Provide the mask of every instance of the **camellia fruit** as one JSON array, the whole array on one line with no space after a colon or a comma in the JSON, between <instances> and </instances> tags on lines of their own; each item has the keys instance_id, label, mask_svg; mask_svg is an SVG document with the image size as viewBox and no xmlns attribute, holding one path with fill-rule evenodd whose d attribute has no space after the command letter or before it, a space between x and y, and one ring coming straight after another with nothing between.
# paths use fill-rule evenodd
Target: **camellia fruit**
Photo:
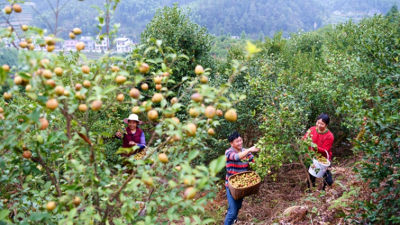
<instances>
[{"instance_id":1,"label":"camellia fruit","mask_svg":"<svg viewBox=\"0 0 400 225\"><path fill-rule=\"evenodd\" d=\"M137 114L140 113L140 107L138 106L134 106L134 108L133 106L131 110L132 112L133 113Z\"/></svg>"},{"instance_id":2,"label":"camellia fruit","mask_svg":"<svg viewBox=\"0 0 400 225\"><path fill-rule=\"evenodd\" d=\"M145 91L148 90L149 87L147 83L143 83L142 85L141 83L141 89Z\"/></svg>"},{"instance_id":3,"label":"camellia fruit","mask_svg":"<svg viewBox=\"0 0 400 225\"><path fill-rule=\"evenodd\" d=\"M217 117L218 116L222 116L223 114L222 110L218 109L216 112Z\"/></svg>"},{"instance_id":4,"label":"camellia fruit","mask_svg":"<svg viewBox=\"0 0 400 225\"><path fill-rule=\"evenodd\" d=\"M151 187L152 185L153 187L153 179L150 177L146 177L148 178L143 178L142 180L144 184Z\"/></svg>"},{"instance_id":5,"label":"camellia fruit","mask_svg":"<svg viewBox=\"0 0 400 225\"><path fill-rule=\"evenodd\" d=\"M80 51L84 49L85 48L85 44L82 42L78 42L75 47L76 47L77 50Z\"/></svg>"},{"instance_id":6,"label":"camellia fruit","mask_svg":"<svg viewBox=\"0 0 400 225\"><path fill-rule=\"evenodd\" d=\"M46 107L51 110L55 110L58 106L58 101L55 99L49 99L46 103Z\"/></svg>"},{"instance_id":7,"label":"camellia fruit","mask_svg":"<svg viewBox=\"0 0 400 225\"><path fill-rule=\"evenodd\" d=\"M75 89L76 91L80 91L82 88L83 87L82 84L78 83L76 84L75 85Z\"/></svg>"},{"instance_id":8,"label":"camellia fruit","mask_svg":"<svg viewBox=\"0 0 400 225\"><path fill-rule=\"evenodd\" d=\"M82 200L78 197L76 195L73 199L73 203L76 207L80 205L81 201Z\"/></svg>"},{"instance_id":9,"label":"camellia fruit","mask_svg":"<svg viewBox=\"0 0 400 225\"><path fill-rule=\"evenodd\" d=\"M180 171L182 167L181 166L177 166L174 168L178 171Z\"/></svg>"},{"instance_id":10,"label":"camellia fruit","mask_svg":"<svg viewBox=\"0 0 400 225\"><path fill-rule=\"evenodd\" d=\"M4 110L1 106L0 108L0 113L3 113L4 111Z\"/></svg>"},{"instance_id":11,"label":"camellia fruit","mask_svg":"<svg viewBox=\"0 0 400 225\"><path fill-rule=\"evenodd\" d=\"M31 151L27 150L28 151L23 151L23 157L27 159L30 159L32 155Z\"/></svg>"},{"instance_id":12,"label":"camellia fruit","mask_svg":"<svg viewBox=\"0 0 400 225\"><path fill-rule=\"evenodd\" d=\"M159 93L155 93L152 98L152 102L157 103L161 102L163 98L163 95Z\"/></svg>"},{"instance_id":13,"label":"camellia fruit","mask_svg":"<svg viewBox=\"0 0 400 225\"><path fill-rule=\"evenodd\" d=\"M7 14L11 14L12 12L12 8L10 6L6 6L4 9L5 13Z\"/></svg>"},{"instance_id":14,"label":"camellia fruit","mask_svg":"<svg viewBox=\"0 0 400 225\"><path fill-rule=\"evenodd\" d=\"M39 134L36 138L37 142L40 144L42 144L44 141L43 137L40 135Z\"/></svg>"},{"instance_id":15,"label":"camellia fruit","mask_svg":"<svg viewBox=\"0 0 400 225\"><path fill-rule=\"evenodd\" d=\"M214 117L216 113L216 109L212 106L207 106L205 110L205 113L204 113L207 118L212 118Z\"/></svg>"},{"instance_id":16,"label":"camellia fruit","mask_svg":"<svg viewBox=\"0 0 400 225\"><path fill-rule=\"evenodd\" d=\"M17 85L21 85L23 81L22 77L21 77L17 75L17 76L14 77L14 84Z\"/></svg>"},{"instance_id":17,"label":"camellia fruit","mask_svg":"<svg viewBox=\"0 0 400 225\"><path fill-rule=\"evenodd\" d=\"M89 80L85 80L83 83L83 86L86 88L90 88L91 86L91 82Z\"/></svg>"},{"instance_id":18,"label":"camellia fruit","mask_svg":"<svg viewBox=\"0 0 400 225\"><path fill-rule=\"evenodd\" d=\"M56 203L53 201L51 201L47 203L46 208L48 211L53 211L56 207Z\"/></svg>"},{"instance_id":19,"label":"camellia fruit","mask_svg":"<svg viewBox=\"0 0 400 225\"><path fill-rule=\"evenodd\" d=\"M45 69L42 73L43 77L46 77L44 78L49 79L53 77L53 75L51 71L46 69L46 71Z\"/></svg>"},{"instance_id":20,"label":"camellia fruit","mask_svg":"<svg viewBox=\"0 0 400 225\"><path fill-rule=\"evenodd\" d=\"M229 109L229 110L225 112L225 118L227 121L234 122L237 120L237 114L236 110L232 109Z\"/></svg>"},{"instance_id":21,"label":"camellia fruit","mask_svg":"<svg viewBox=\"0 0 400 225\"><path fill-rule=\"evenodd\" d=\"M174 104L178 102L178 98L177 97L173 97L171 100L171 104Z\"/></svg>"},{"instance_id":22,"label":"camellia fruit","mask_svg":"<svg viewBox=\"0 0 400 225\"><path fill-rule=\"evenodd\" d=\"M28 49L32 51L33 49L34 51L35 46L34 48L34 44L30 43L28 45Z\"/></svg>"},{"instance_id":23,"label":"camellia fruit","mask_svg":"<svg viewBox=\"0 0 400 225\"><path fill-rule=\"evenodd\" d=\"M155 88L157 89L155 90L161 90L162 89L162 85L160 84L156 84Z\"/></svg>"},{"instance_id":24,"label":"camellia fruit","mask_svg":"<svg viewBox=\"0 0 400 225\"><path fill-rule=\"evenodd\" d=\"M70 93L68 90L64 90L63 96L64 95L65 96L69 96L70 94Z\"/></svg>"},{"instance_id":25,"label":"camellia fruit","mask_svg":"<svg viewBox=\"0 0 400 225\"><path fill-rule=\"evenodd\" d=\"M196 102L201 102L203 100L203 96L198 93L194 93L193 95L192 93L191 99Z\"/></svg>"},{"instance_id":26,"label":"camellia fruit","mask_svg":"<svg viewBox=\"0 0 400 225\"><path fill-rule=\"evenodd\" d=\"M117 100L120 102L122 102L124 99L124 95L122 94L118 94L117 96Z\"/></svg>"},{"instance_id":27,"label":"camellia fruit","mask_svg":"<svg viewBox=\"0 0 400 225\"><path fill-rule=\"evenodd\" d=\"M57 86L55 89L55 93L60 96L63 95L65 90L64 91L64 87L60 86Z\"/></svg>"},{"instance_id":28,"label":"camellia fruit","mask_svg":"<svg viewBox=\"0 0 400 225\"><path fill-rule=\"evenodd\" d=\"M88 108L86 104L80 104L78 108L80 110L78 111L85 112L89 109Z\"/></svg>"},{"instance_id":29,"label":"camellia fruit","mask_svg":"<svg viewBox=\"0 0 400 225\"><path fill-rule=\"evenodd\" d=\"M156 110L152 109L153 110L149 110L147 114L148 118L151 120L156 120L158 117L158 112Z\"/></svg>"},{"instance_id":30,"label":"camellia fruit","mask_svg":"<svg viewBox=\"0 0 400 225\"><path fill-rule=\"evenodd\" d=\"M138 89L134 88L132 88L129 93L129 94L132 98L139 99L140 95L140 91Z\"/></svg>"},{"instance_id":31,"label":"camellia fruit","mask_svg":"<svg viewBox=\"0 0 400 225\"><path fill-rule=\"evenodd\" d=\"M158 76L154 77L154 83L157 84L161 84L162 81L162 77Z\"/></svg>"},{"instance_id":32,"label":"camellia fruit","mask_svg":"<svg viewBox=\"0 0 400 225\"><path fill-rule=\"evenodd\" d=\"M40 130L44 130L47 129L47 128L49 124L48 120L45 118L40 118L39 120L40 126Z\"/></svg>"},{"instance_id":33,"label":"camellia fruit","mask_svg":"<svg viewBox=\"0 0 400 225\"><path fill-rule=\"evenodd\" d=\"M48 52L52 52L55 48L55 45L47 45L46 48Z\"/></svg>"},{"instance_id":34,"label":"camellia fruit","mask_svg":"<svg viewBox=\"0 0 400 225\"><path fill-rule=\"evenodd\" d=\"M196 195L196 189L192 187L190 187L186 189L184 193L184 198L187 199L194 199L194 198Z\"/></svg>"},{"instance_id":35,"label":"camellia fruit","mask_svg":"<svg viewBox=\"0 0 400 225\"><path fill-rule=\"evenodd\" d=\"M164 153L162 153L158 155L158 157L160 161L160 162L164 163L168 163L168 158L166 154Z\"/></svg>"},{"instance_id":36,"label":"camellia fruit","mask_svg":"<svg viewBox=\"0 0 400 225\"><path fill-rule=\"evenodd\" d=\"M28 30L28 26L26 25L21 25L21 30L26 31Z\"/></svg>"},{"instance_id":37,"label":"camellia fruit","mask_svg":"<svg viewBox=\"0 0 400 225\"><path fill-rule=\"evenodd\" d=\"M22 9L20 5L18 4L13 4L13 6L12 7L15 12L18 13L22 12Z\"/></svg>"},{"instance_id":38,"label":"camellia fruit","mask_svg":"<svg viewBox=\"0 0 400 225\"><path fill-rule=\"evenodd\" d=\"M200 81L201 83L206 84L208 82L208 78L207 77L203 75L202 77L201 75Z\"/></svg>"},{"instance_id":39,"label":"camellia fruit","mask_svg":"<svg viewBox=\"0 0 400 225\"><path fill-rule=\"evenodd\" d=\"M142 63L139 68L139 71L144 74L149 72L149 68L150 69L148 64L146 63Z\"/></svg>"},{"instance_id":40,"label":"camellia fruit","mask_svg":"<svg viewBox=\"0 0 400 225\"><path fill-rule=\"evenodd\" d=\"M87 66L85 65L81 67L82 72L86 74L89 74L90 72L90 68Z\"/></svg>"},{"instance_id":41,"label":"camellia fruit","mask_svg":"<svg viewBox=\"0 0 400 225\"><path fill-rule=\"evenodd\" d=\"M71 33L70 31L69 36L71 39L75 39L76 36L75 35L72 31Z\"/></svg>"},{"instance_id":42,"label":"camellia fruit","mask_svg":"<svg viewBox=\"0 0 400 225\"><path fill-rule=\"evenodd\" d=\"M48 81L47 79L45 83L47 84L45 85L48 85L53 88L57 85L56 84L54 80L50 79Z\"/></svg>"},{"instance_id":43,"label":"camellia fruit","mask_svg":"<svg viewBox=\"0 0 400 225\"><path fill-rule=\"evenodd\" d=\"M5 92L4 91L3 98L6 100L13 98L12 97L11 93Z\"/></svg>"},{"instance_id":44,"label":"camellia fruit","mask_svg":"<svg viewBox=\"0 0 400 225\"><path fill-rule=\"evenodd\" d=\"M118 66L112 66L111 69L112 72L119 72L120 70Z\"/></svg>"},{"instance_id":45,"label":"camellia fruit","mask_svg":"<svg viewBox=\"0 0 400 225\"><path fill-rule=\"evenodd\" d=\"M19 44L20 47L22 48L26 48L28 44L27 42L23 41L22 40Z\"/></svg>"},{"instance_id":46,"label":"camellia fruit","mask_svg":"<svg viewBox=\"0 0 400 225\"><path fill-rule=\"evenodd\" d=\"M151 110L152 108L151 104L148 104L147 101L143 101L145 102L142 102L142 105L145 109L147 111Z\"/></svg>"},{"instance_id":47,"label":"camellia fruit","mask_svg":"<svg viewBox=\"0 0 400 225\"><path fill-rule=\"evenodd\" d=\"M196 108L190 108L189 111L190 116L193 117L198 117L199 115L199 113Z\"/></svg>"},{"instance_id":48,"label":"camellia fruit","mask_svg":"<svg viewBox=\"0 0 400 225\"><path fill-rule=\"evenodd\" d=\"M209 135L214 135L215 133L215 132L213 128L209 128L207 132Z\"/></svg>"},{"instance_id":49,"label":"camellia fruit","mask_svg":"<svg viewBox=\"0 0 400 225\"><path fill-rule=\"evenodd\" d=\"M204 70L202 66L201 65L197 65L195 68L195 73L196 75L200 75L204 73Z\"/></svg>"},{"instance_id":50,"label":"camellia fruit","mask_svg":"<svg viewBox=\"0 0 400 225\"><path fill-rule=\"evenodd\" d=\"M118 75L116 78L116 83L121 84L125 83L127 79L126 77L122 75Z\"/></svg>"},{"instance_id":51,"label":"camellia fruit","mask_svg":"<svg viewBox=\"0 0 400 225\"><path fill-rule=\"evenodd\" d=\"M93 111L97 111L101 109L102 105L102 101L98 100L96 100L92 102L91 107L91 108Z\"/></svg>"},{"instance_id":52,"label":"camellia fruit","mask_svg":"<svg viewBox=\"0 0 400 225\"><path fill-rule=\"evenodd\" d=\"M7 64L4 64L2 67L5 72L9 72L10 68Z\"/></svg>"},{"instance_id":53,"label":"camellia fruit","mask_svg":"<svg viewBox=\"0 0 400 225\"><path fill-rule=\"evenodd\" d=\"M81 29L77 28L74 28L72 32L76 35L80 35L82 33Z\"/></svg>"},{"instance_id":54,"label":"camellia fruit","mask_svg":"<svg viewBox=\"0 0 400 225\"><path fill-rule=\"evenodd\" d=\"M170 75L170 73L166 72L164 72L163 75L163 77L169 77Z\"/></svg>"},{"instance_id":55,"label":"camellia fruit","mask_svg":"<svg viewBox=\"0 0 400 225\"><path fill-rule=\"evenodd\" d=\"M190 136L195 136L197 128L197 126L195 124L191 123L190 122L187 126L189 129L189 131L187 131L187 135Z\"/></svg>"}]
</instances>

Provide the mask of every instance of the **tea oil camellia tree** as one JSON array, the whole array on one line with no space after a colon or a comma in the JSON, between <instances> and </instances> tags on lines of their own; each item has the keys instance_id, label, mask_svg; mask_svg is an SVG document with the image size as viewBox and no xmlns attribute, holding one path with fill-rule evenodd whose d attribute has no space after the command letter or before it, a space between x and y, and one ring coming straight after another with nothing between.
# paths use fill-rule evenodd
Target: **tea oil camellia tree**
<instances>
[{"instance_id":1,"label":"tea oil camellia tree","mask_svg":"<svg viewBox=\"0 0 400 225\"><path fill-rule=\"evenodd\" d=\"M211 107L233 112L233 105L225 96L229 94L232 99L244 99L237 93L228 93L229 81L219 89L200 82L201 77L209 75L208 69L202 70L196 69L198 76L185 78L179 85L187 89L178 95L167 87L165 83L174 82L170 76L160 76L161 72L179 70L174 61L187 57L164 45L160 41L155 41L155 46L149 48L143 53L131 56L137 60L131 65L125 58L105 56L95 61L88 60L84 54L78 51L70 55L20 50L18 65L7 71L0 67L2 88L7 93L0 102L0 158L1 184L0 221L9 224L45 223L50 224L166 224L182 221L186 224L206 224L212 222L212 218L199 218L206 204L214 195L210 191L215 189L216 175L225 165L224 155L205 165L196 165L192 163L205 147L205 140L212 138L208 131L217 127L220 119L212 112ZM120 128L120 120L110 115L121 108L132 110L154 127L149 130L149 137L143 158L122 158L120 162L112 167L106 160L104 140ZM173 114L179 111L189 112L192 107L198 111L198 116L178 119ZM163 89L148 88L146 93L139 90L143 82L163 85ZM246 68L238 61L232 68L231 79ZM186 105L179 102L191 92L195 92L202 98L189 99ZM163 52L159 58L148 58L148 53ZM43 31L37 29L35 39L42 39ZM182 213L188 210L192 212L189 216ZM148 74L154 67L157 73ZM11 79L11 75L22 79ZM231 122L235 117L227 117ZM2 29L0 33L9 32Z\"/></svg>"}]
</instances>

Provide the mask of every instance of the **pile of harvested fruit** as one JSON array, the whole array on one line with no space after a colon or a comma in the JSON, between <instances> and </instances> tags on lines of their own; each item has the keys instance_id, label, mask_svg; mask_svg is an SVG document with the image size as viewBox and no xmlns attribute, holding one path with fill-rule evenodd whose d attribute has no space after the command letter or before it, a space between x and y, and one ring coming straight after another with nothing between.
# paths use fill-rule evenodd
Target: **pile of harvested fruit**
<instances>
[{"instance_id":1,"label":"pile of harvested fruit","mask_svg":"<svg viewBox=\"0 0 400 225\"><path fill-rule=\"evenodd\" d=\"M329 162L324 156L320 155L318 155L316 159L317 161L323 164L329 164Z\"/></svg>"},{"instance_id":2,"label":"pile of harvested fruit","mask_svg":"<svg viewBox=\"0 0 400 225\"><path fill-rule=\"evenodd\" d=\"M233 187L238 188L243 188L252 186L260 182L261 180L257 173L253 172L249 172L251 173L246 173L235 175L230 179L229 180L230 183Z\"/></svg>"},{"instance_id":3,"label":"pile of harvested fruit","mask_svg":"<svg viewBox=\"0 0 400 225\"><path fill-rule=\"evenodd\" d=\"M142 151L134 155L134 159L136 160L140 160L141 159L146 155L145 151Z\"/></svg>"}]
</instances>

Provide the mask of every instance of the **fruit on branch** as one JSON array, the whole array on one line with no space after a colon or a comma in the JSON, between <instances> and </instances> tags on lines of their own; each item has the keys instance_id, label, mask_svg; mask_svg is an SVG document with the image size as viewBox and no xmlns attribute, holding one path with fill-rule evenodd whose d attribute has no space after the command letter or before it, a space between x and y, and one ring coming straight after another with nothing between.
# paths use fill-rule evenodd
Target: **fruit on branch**
<instances>
[{"instance_id":1,"label":"fruit on branch","mask_svg":"<svg viewBox=\"0 0 400 225\"><path fill-rule=\"evenodd\" d=\"M17 13L21 13L22 11L22 9L20 5L18 4L13 4L12 9L13 7L13 10Z\"/></svg>"},{"instance_id":2,"label":"fruit on branch","mask_svg":"<svg viewBox=\"0 0 400 225\"><path fill-rule=\"evenodd\" d=\"M215 116L216 112L216 111L215 107L211 106L207 106L205 110L205 113L204 113L207 118L213 118Z\"/></svg>"},{"instance_id":3,"label":"fruit on branch","mask_svg":"<svg viewBox=\"0 0 400 225\"><path fill-rule=\"evenodd\" d=\"M201 83L205 84L209 81L208 80L207 76L203 76L205 75L201 76L200 81Z\"/></svg>"},{"instance_id":4,"label":"fruit on branch","mask_svg":"<svg viewBox=\"0 0 400 225\"><path fill-rule=\"evenodd\" d=\"M195 73L196 75L200 75L204 73L204 70L202 66L201 65L197 65L195 68Z\"/></svg>"},{"instance_id":5,"label":"fruit on branch","mask_svg":"<svg viewBox=\"0 0 400 225\"><path fill-rule=\"evenodd\" d=\"M158 112L156 110L152 109L153 110L149 110L147 114L149 119L152 120L156 120L158 117Z\"/></svg>"},{"instance_id":6,"label":"fruit on branch","mask_svg":"<svg viewBox=\"0 0 400 225\"><path fill-rule=\"evenodd\" d=\"M55 99L49 99L46 103L46 107L51 110L55 110L58 106L58 101Z\"/></svg>"},{"instance_id":7,"label":"fruit on branch","mask_svg":"<svg viewBox=\"0 0 400 225\"><path fill-rule=\"evenodd\" d=\"M237 119L237 114L236 110L232 109L230 109L226 111L225 114L225 119L230 122L235 122Z\"/></svg>"},{"instance_id":8,"label":"fruit on branch","mask_svg":"<svg viewBox=\"0 0 400 225\"><path fill-rule=\"evenodd\" d=\"M134 108L133 106L131 110L132 112L133 113L137 114L140 113L140 107L138 106L134 106Z\"/></svg>"},{"instance_id":9,"label":"fruit on branch","mask_svg":"<svg viewBox=\"0 0 400 225\"><path fill-rule=\"evenodd\" d=\"M55 48L55 45L47 45L46 48L48 52L52 52Z\"/></svg>"},{"instance_id":10,"label":"fruit on branch","mask_svg":"<svg viewBox=\"0 0 400 225\"><path fill-rule=\"evenodd\" d=\"M194 198L196 195L196 189L192 187L190 187L186 189L184 193L184 198L187 199L194 199Z\"/></svg>"},{"instance_id":11,"label":"fruit on branch","mask_svg":"<svg viewBox=\"0 0 400 225\"><path fill-rule=\"evenodd\" d=\"M89 109L88 108L86 104L80 104L78 108L80 110L78 111L85 112Z\"/></svg>"},{"instance_id":12,"label":"fruit on branch","mask_svg":"<svg viewBox=\"0 0 400 225\"><path fill-rule=\"evenodd\" d=\"M17 85L21 85L23 81L22 77L21 77L17 75L17 76L14 77L14 84Z\"/></svg>"},{"instance_id":13,"label":"fruit on branch","mask_svg":"<svg viewBox=\"0 0 400 225\"><path fill-rule=\"evenodd\" d=\"M161 90L162 89L162 85L160 84L156 84L155 86L156 90Z\"/></svg>"},{"instance_id":14,"label":"fruit on branch","mask_svg":"<svg viewBox=\"0 0 400 225\"><path fill-rule=\"evenodd\" d=\"M155 76L157 77L153 77L155 78L153 79L155 84L161 84L162 80L162 77L158 76Z\"/></svg>"},{"instance_id":15,"label":"fruit on branch","mask_svg":"<svg viewBox=\"0 0 400 225\"><path fill-rule=\"evenodd\" d=\"M148 178L143 178L142 180L145 185L152 187L153 185L153 179L150 177L146 177Z\"/></svg>"},{"instance_id":16,"label":"fruit on branch","mask_svg":"<svg viewBox=\"0 0 400 225\"><path fill-rule=\"evenodd\" d=\"M120 70L118 66L112 66L111 69L112 72L119 72Z\"/></svg>"},{"instance_id":17,"label":"fruit on branch","mask_svg":"<svg viewBox=\"0 0 400 225\"><path fill-rule=\"evenodd\" d=\"M171 104L174 104L178 102L178 98L177 97L173 97L171 100Z\"/></svg>"},{"instance_id":18,"label":"fruit on branch","mask_svg":"<svg viewBox=\"0 0 400 225\"><path fill-rule=\"evenodd\" d=\"M9 72L10 68L7 64L4 64L2 67L5 72Z\"/></svg>"},{"instance_id":19,"label":"fruit on branch","mask_svg":"<svg viewBox=\"0 0 400 225\"><path fill-rule=\"evenodd\" d=\"M51 71L46 69L46 71L45 69L42 73L42 76L46 78L47 79L49 79L53 77L53 75Z\"/></svg>"},{"instance_id":20,"label":"fruit on branch","mask_svg":"<svg viewBox=\"0 0 400 225\"><path fill-rule=\"evenodd\" d=\"M157 103L161 102L163 98L163 95L159 93L155 93L152 98L152 102Z\"/></svg>"},{"instance_id":21,"label":"fruit on branch","mask_svg":"<svg viewBox=\"0 0 400 225\"><path fill-rule=\"evenodd\" d=\"M27 159L30 159L32 155L31 151L28 150L23 152L23 157Z\"/></svg>"},{"instance_id":22,"label":"fruit on branch","mask_svg":"<svg viewBox=\"0 0 400 225\"><path fill-rule=\"evenodd\" d=\"M195 136L196 134L197 126L195 124L191 123L190 123L186 126L190 129L188 130L186 130L187 135L190 136Z\"/></svg>"},{"instance_id":23,"label":"fruit on branch","mask_svg":"<svg viewBox=\"0 0 400 225\"><path fill-rule=\"evenodd\" d=\"M13 98L12 97L11 93L5 92L4 91L3 98L6 100Z\"/></svg>"},{"instance_id":24,"label":"fruit on branch","mask_svg":"<svg viewBox=\"0 0 400 225\"><path fill-rule=\"evenodd\" d=\"M148 90L149 87L147 83L143 83L142 85L141 83L141 89L145 91Z\"/></svg>"},{"instance_id":25,"label":"fruit on branch","mask_svg":"<svg viewBox=\"0 0 400 225\"><path fill-rule=\"evenodd\" d=\"M28 26L26 25L21 25L21 30L26 31L28 30Z\"/></svg>"},{"instance_id":26,"label":"fruit on branch","mask_svg":"<svg viewBox=\"0 0 400 225\"><path fill-rule=\"evenodd\" d=\"M76 36L75 35L73 32L69 32L69 36L71 39L75 39Z\"/></svg>"},{"instance_id":27,"label":"fruit on branch","mask_svg":"<svg viewBox=\"0 0 400 225\"><path fill-rule=\"evenodd\" d=\"M75 28L71 31L76 35L80 35L82 32L80 28Z\"/></svg>"},{"instance_id":28,"label":"fruit on branch","mask_svg":"<svg viewBox=\"0 0 400 225\"><path fill-rule=\"evenodd\" d=\"M91 82L87 80L86 79L83 83L83 86L86 88L90 88L91 86Z\"/></svg>"},{"instance_id":29,"label":"fruit on branch","mask_svg":"<svg viewBox=\"0 0 400 225\"><path fill-rule=\"evenodd\" d=\"M80 91L82 88L83 87L82 84L78 83L76 84L75 85L75 89L76 91Z\"/></svg>"},{"instance_id":30,"label":"fruit on branch","mask_svg":"<svg viewBox=\"0 0 400 225\"><path fill-rule=\"evenodd\" d=\"M124 99L124 95L122 94L118 94L117 96L117 100L120 102L122 102Z\"/></svg>"},{"instance_id":31,"label":"fruit on branch","mask_svg":"<svg viewBox=\"0 0 400 225\"><path fill-rule=\"evenodd\" d=\"M78 42L75 47L76 47L77 50L80 51L84 49L85 48L85 44L82 42Z\"/></svg>"},{"instance_id":32,"label":"fruit on branch","mask_svg":"<svg viewBox=\"0 0 400 225\"><path fill-rule=\"evenodd\" d=\"M166 154L164 153L160 153L158 156L158 157L160 161L160 162L164 163L168 163L168 158Z\"/></svg>"},{"instance_id":33,"label":"fruit on branch","mask_svg":"<svg viewBox=\"0 0 400 225\"><path fill-rule=\"evenodd\" d=\"M209 135L214 135L215 133L215 132L213 128L209 128L207 132Z\"/></svg>"},{"instance_id":34,"label":"fruit on branch","mask_svg":"<svg viewBox=\"0 0 400 225\"><path fill-rule=\"evenodd\" d=\"M53 201L51 201L47 203L46 208L48 211L53 211L56 207L56 203Z\"/></svg>"},{"instance_id":35,"label":"fruit on branch","mask_svg":"<svg viewBox=\"0 0 400 225\"><path fill-rule=\"evenodd\" d=\"M132 88L129 93L130 97L137 99L139 99L140 95L140 91L138 89L134 88Z\"/></svg>"},{"instance_id":36,"label":"fruit on branch","mask_svg":"<svg viewBox=\"0 0 400 225\"><path fill-rule=\"evenodd\" d=\"M223 111L219 109L216 111L216 115L218 116L222 116L223 115Z\"/></svg>"},{"instance_id":37,"label":"fruit on branch","mask_svg":"<svg viewBox=\"0 0 400 225\"><path fill-rule=\"evenodd\" d=\"M26 41L21 41L19 44L20 47L22 48L26 48L28 44Z\"/></svg>"},{"instance_id":38,"label":"fruit on branch","mask_svg":"<svg viewBox=\"0 0 400 225\"><path fill-rule=\"evenodd\" d=\"M102 101L100 100L96 100L92 102L91 107L91 108L93 111L97 111L101 109L102 105Z\"/></svg>"},{"instance_id":39,"label":"fruit on branch","mask_svg":"<svg viewBox=\"0 0 400 225\"><path fill-rule=\"evenodd\" d=\"M142 63L139 68L139 71L144 74L148 73L150 69L148 64L146 63Z\"/></svg>"},{"instance_id":40,"label":"fruit on branch","mask_svg":"<svg viewBox=\"0 0 400 225\"><path fill-rule=\"evenodd\" d=\"M80 205L81 201L82 200L78 197L76 195L73 199L73 203L76 207Z\"/></svg>"},{"instance_id":41,"label":"fruit on branch","mask_svg":"<svg viewBox=\"0 0 400 225\"><path fill-rule=\"evenodd\" d=\"M122 75L118 75L116 78L116 83L121 84L125 83L127 79L126 77Z\"/></svg>"},{"instance_id":42,"label":"fruit on branch","mask_svg":"<svg viewBox=\"0 0 400 225\"><path fill-rule=\"evenodd\" d=\"M152 108L151 104L148 104L147 101L143 101L145 102L142 102L142 105L145 109L147 111L151 110Z\"/></svg>"},{"instance_id":43,"label":"fruit on branch","mask_svg":"<svg viewBox=\"0 0 400 225\"><path fill-rule=\"evenodd\" d=\"M197 93L192 94L191 99L196 102L202 102L203 98L203 96L196 92Z\"/></svg>"},{"instance_id":44,"label":"fruit on branch","mask_svg":"<svg viewBox=\"0 0 400 225\"><path fill-rule=\"evenodd\" d=\"M86 74L89 74L90 72L90 68L86 65L85 65L81 67L82 72Z\"/></svg>"},{"instance_id":45,"label":"fruit on branch","mask_svg":"<svg viewBox=\"0 0 400 225\"><path fill-rule=\"evenodd\" d=\"M7 14L11 14L12 12L12 8L10 6L6 6L4 9L5 13Z\"/></svg>"},{"instance_id":46,"label":"fruit on branch","mask_svg":"<svg viewBox=\"0 0 400 225\"><path fill-rule=\"evenodd\" d=\"M49 124L49 123L47 119L42 117L42 118L39 119L40 126L40 130L44 130L47 129L47 128Z\"/></svg>"}]
</instances>

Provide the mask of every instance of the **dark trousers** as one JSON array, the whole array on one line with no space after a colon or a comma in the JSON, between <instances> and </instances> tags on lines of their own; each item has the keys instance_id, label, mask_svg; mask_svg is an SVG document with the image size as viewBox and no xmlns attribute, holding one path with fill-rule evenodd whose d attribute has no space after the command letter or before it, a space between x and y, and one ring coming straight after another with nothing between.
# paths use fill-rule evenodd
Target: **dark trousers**
<instances>
[{"instance_id":1,"label":"dark trousers","mask_svg":"<svg viewBox=\"0 0 400 225\"><path fill-rule=\"evenodd\" d=\"M324 181L323 190L325 190L326 185L332 186L331 185L333 184L333 180L332 173L331 174L330 170L327 170L324 175L324 177L323 175ZM309 174L313 187L315 187L315 185L316 177L312 176L309 172ZM307 182L309 190L310 188L310 183L308 182Z\"/></svg>"},{"instance_id":2,"label":"dark trousers","mask_svg":"<svg viewBox=\"0 0 400 225\"><path fill-rule=\"evenodd\" d=\"M235 220L237 220L239 210L240 210L242 206L243 198L236 200L232 196L228 187L226 187L226 190L228 202L228 206L227 215L226 214L224 225L229 225L233 224Z\"/></svg>"}]
</instances>

